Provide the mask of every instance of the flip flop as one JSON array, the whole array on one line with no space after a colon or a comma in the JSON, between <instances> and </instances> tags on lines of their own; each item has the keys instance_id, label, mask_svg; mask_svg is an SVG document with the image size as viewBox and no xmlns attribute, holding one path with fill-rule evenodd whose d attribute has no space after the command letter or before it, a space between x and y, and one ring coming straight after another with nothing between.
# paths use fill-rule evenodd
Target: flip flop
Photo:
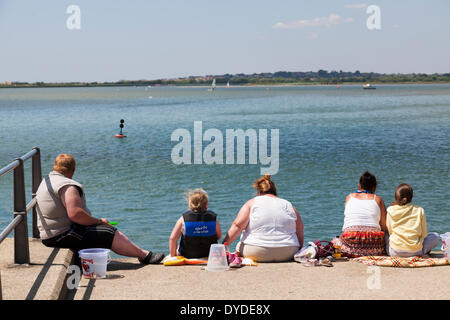
<instances>
[{"instance_id":1,"label":"flip flop","mask_svg":"<svg viewBox=\"0 0 450 320\"><path fill-rule=\"evenodd\" d=\"M164 254L160 253L153 253L150 251L148 255L143 259L138 259L140 263L145 264L143 265L152 264L158 264L163 260L164 256Z\"/></svg>"},{"instance_id":2,"label":"flip flop","mask_svg":"<svg viewBox=\"0 0 450 320\"><path fill-rule=\"evenodd\" d=\"M330 259L328 258L324 258L319 260L319 264L320 266L333 267L333 265Z\"/></svg>"}]
</instances>

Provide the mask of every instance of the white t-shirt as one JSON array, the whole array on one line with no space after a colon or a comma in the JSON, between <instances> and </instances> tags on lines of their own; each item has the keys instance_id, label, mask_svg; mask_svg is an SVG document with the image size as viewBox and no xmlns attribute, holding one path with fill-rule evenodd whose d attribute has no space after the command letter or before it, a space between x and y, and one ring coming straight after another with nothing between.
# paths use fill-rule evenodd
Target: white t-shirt
<instances>
[{"instance_id":1,"label":"white t-shirt","mask_svg":"<svg viewBox=\"0 0 450 320\"><path fill-rule=\"evenodd\" d=\"M292 205L289 201L279 198L268 196L256 196L254 200L253 204L250 210L250 216L248 225L241 235L240 241L245 244L266 247L271 247L300 246L296 232L296 224L297 216Z\"/></svg>"},{"instance_id":2,"label":"white t-shirt","mask_svg":"<svg viewBox=\"0 0 450 320\"><path fill-rule=\"evenodd\" d=\"M348 227L355 226L359 226L376 227L380 228L381 211L379 206L375 200L376 197L375 194L373 199L364 200L351 196L350 197L346 204L344 214L345 216L344 221L343 230Z\"/></svg>"}]
</instances>

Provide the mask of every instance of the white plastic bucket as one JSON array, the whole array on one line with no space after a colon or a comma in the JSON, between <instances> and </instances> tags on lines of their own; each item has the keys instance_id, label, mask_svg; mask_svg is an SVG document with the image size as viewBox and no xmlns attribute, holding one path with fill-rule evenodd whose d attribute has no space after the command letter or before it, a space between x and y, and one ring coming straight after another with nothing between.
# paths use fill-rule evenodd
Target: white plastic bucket
<instances>
[{"instance_id":1,"label":"white plastic bucket","mask_svg":"<svg viewBox=\"0 0 450 320\"><path fill-rule=\"evenodd\" d=\"M443 251L443 255L446 260L450 260L450 245L448 246L446 246L442 245L441 250Z\"/></svg>"},{"instance_id":2,"label":"white plastic bucket","mask_svg":"<svg viewBox=\"0 0 450 320\"><path fill-rule=\"evenodd\" d=\"M229 269L226 255L225 246L222 244L211 244L210 249L207 266L205 268L206 270L211 271L224 271Z\"/></svg>"},{"instance_id":3,"label":"white plastic bucket","mask_svg":"<svg viewBox=\"0 0 450 320\"><path fill-rule=\"evenodd\" d=\"M446 232L445 234L441 234L440 236L443 243L442 247L441 245L441 250L443 251L444 257L445 259L450 260L450 232Z\"/></svg>"},{"instance_id":4,"label":"white plastic bucket","mask_svg":"<svg viewBox=\"0 0 450 320\"><path fill-rule=\"evenodd\" d=\"M109 253L110 251L109 249L97 248L92 248L90 249L84 249L78 251L81 261L82 268L83 274L85 278L106 278L107 265L110 261Z\"/></svg>"},{"instance_id":5,"label":"white plastic bucket","mask_svg":"<svg viewBox=\"0 0 450 320\"><path fill-rule=\"evenodd\" d=\"M450 232L446 232L445 234L440 234L441 239L444 245L445 246L450 247Z\"/></svg>"}]
</instances>

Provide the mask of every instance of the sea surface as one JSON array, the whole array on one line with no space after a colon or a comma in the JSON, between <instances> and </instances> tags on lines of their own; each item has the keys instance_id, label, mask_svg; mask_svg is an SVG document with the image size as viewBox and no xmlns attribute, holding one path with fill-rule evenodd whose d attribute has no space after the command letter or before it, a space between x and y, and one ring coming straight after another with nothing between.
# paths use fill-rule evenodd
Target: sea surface
<instances>
[{"instance_id":1,"label":"sea surface","mask_svg":"<svg viewBox=\"0 0 450 320\"><path fill-rule=\"evenodd\" d=\"M380 182L376 192L388 206L393 200L396 186L404 181L414 187L414 203L425 208L429 230L441 233L450 231L450 85L378 85L376 90L363 90L360 85L339 87L333 86L251 87L218 87L213 93L202 87L150 87L0 89L0 168L37 146L41 149L43 175L52 170L54 158L60 153L70 153L76 158L77 168L74 178L84 185L88 206L95 216L119 222L118 227L133 241L144 248L168 253L168 240L174 224L187 207L183 194L189 189L200 187L208 192L210 200L209 208L216 212L224 234L230 226L242 205L256 194L251 184L261 175L262 162L239 164L225 164L226 129L269 129L279 129L279 170L273 177L281 197L291 201L298 210L304 223L305 241L328 240L339 234L342 227L345 197L357 187L359 177L366 169L375 174ZM177 129L186 129L194 142L194 121L201 121L203 130L214 129L223 134L224 164L174 164L170 154L179 141L171 141L171 135ZM13 203L12 172L0 179L0 231L12 220ZM31 160L25 165L28 202L31 198ZM120 119L125 119L124 139L115 139ZM204 141L203 149L211 142Z\"/></svg>"}]
</instances>

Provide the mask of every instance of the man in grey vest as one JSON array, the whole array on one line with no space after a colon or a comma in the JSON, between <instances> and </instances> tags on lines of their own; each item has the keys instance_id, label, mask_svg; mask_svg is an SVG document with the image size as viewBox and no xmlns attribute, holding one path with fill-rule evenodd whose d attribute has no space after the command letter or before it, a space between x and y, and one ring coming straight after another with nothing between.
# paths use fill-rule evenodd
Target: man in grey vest
<instances>
[{"instance_id":1,"label":"man in grey vest","mask_svg":"<svg viewBox=\"0 0 450 320\"><path fill-rule=\"evenodd\" d=\"M70 154L61 154L56 157L53 169L42 181L36 193L38 221L38 226L43 244L49 247L70 248L74 250L79 250L87 248L107 248L120 255L138 258L142 264L157 264L163 259L164 255L160 253L154 253L140 248L128 239L125 235L109 224L108 220L104 218L99 219L92 216L90 211L87 207L83 186L72 179L75 171L75 160Z\"/></svg>"}]
</instances>

